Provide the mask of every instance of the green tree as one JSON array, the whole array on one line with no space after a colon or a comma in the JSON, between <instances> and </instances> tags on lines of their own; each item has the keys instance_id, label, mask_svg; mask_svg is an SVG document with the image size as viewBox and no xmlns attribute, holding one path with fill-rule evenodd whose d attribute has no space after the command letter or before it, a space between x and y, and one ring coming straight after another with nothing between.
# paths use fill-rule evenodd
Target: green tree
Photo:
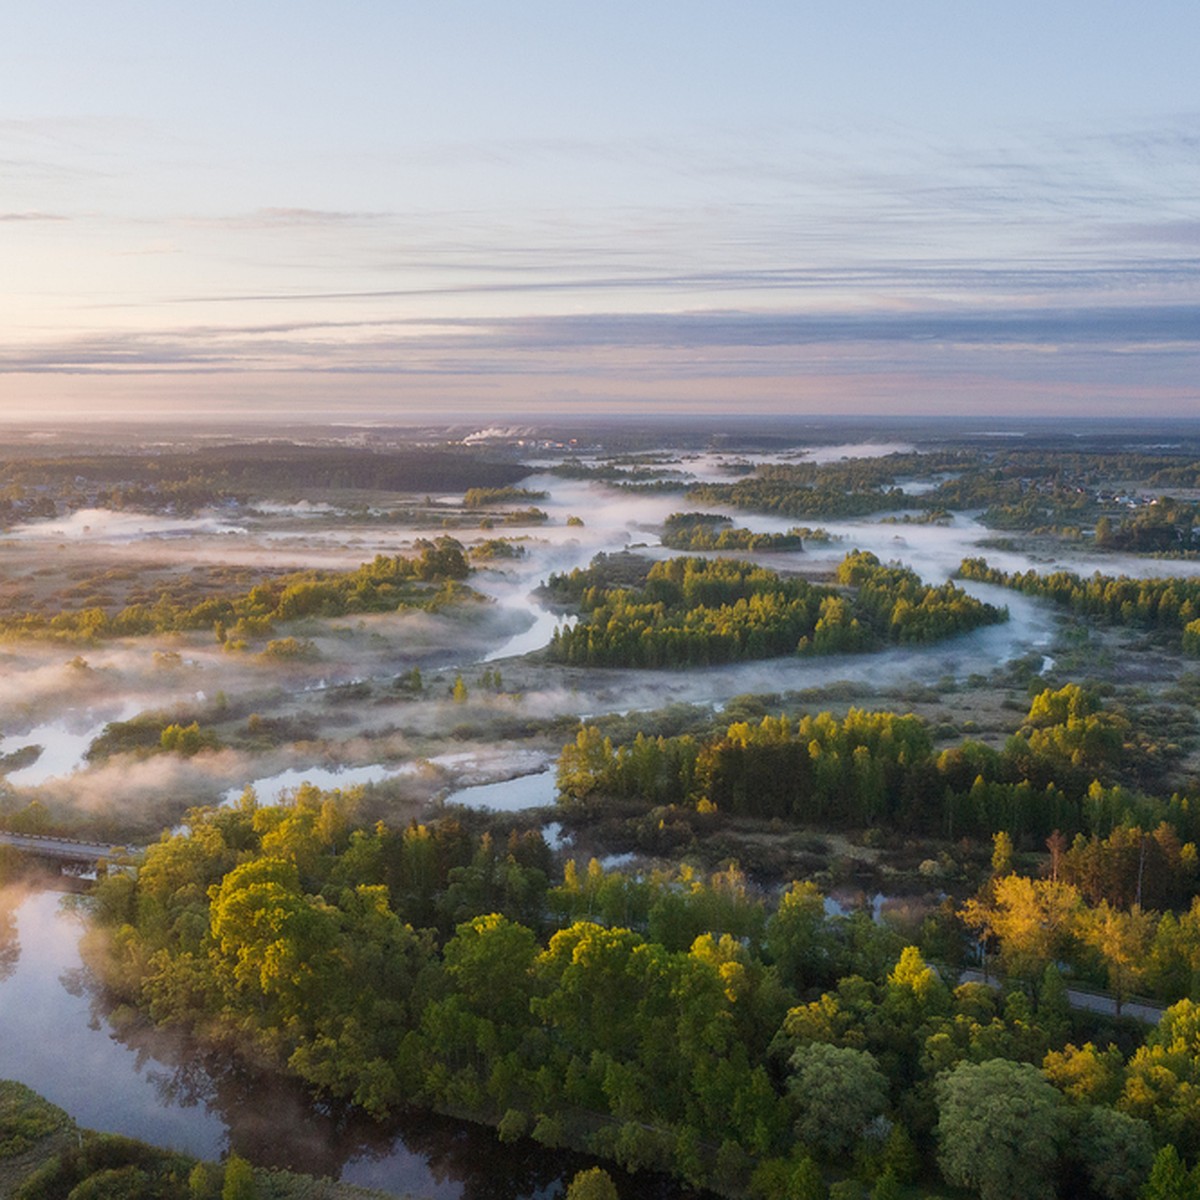
<instances>
[{"instance_id":1,"label":"green tree","mask_svg":"<svg viewBox=\"0 0 1200 1200\"><path fill-rule=\"evenodd\" d=\"M1054 1177L1063 1130L1061 1097L1033 1065L993 1058L981 1063L962 1062L937 1080L935 1087L939 1113L937 1127L939 1164L948 1182L977 1191L984 1200L1008 1200L1012 1197L1037 1198L1054 1196Z\"/></svg>"},{"instance_id":2,"label":"green tree","mask_svg":"<svg viewBox=\"0 0 1200 1200\"><path fill-rule=\"evenodd\" d=\"M790 1059L791 1075L788 1088L796 1114L795 1131L799 1141L832 1157L846 1156L853 1151L868 1123L883 1113L887 1103L887 1081L872 1054L865 1050L815 1043L798 1048Z\"/></svg>"},{"instance_id":3,"label":"green tree","mask_svg":"<svg viewBox=\"0 0 1200 1200\"><path fill-rule=\"evenodd\" d=\"M788 1200L826 1200L828 1191L819 1168L810 1157L804 1156L796 1165L791 1174L788 1194Z\"/></svg>"},{"instance_id":4,"label":"green tree","mask_svg":"<svg viewBox=\"0 0 1200 1200\"><path fill-rule=\"evenodd\" d=\"M221 1196L223 1200L257 1200L258 1192L252 1168L248 1162L235 1153L231 1153L225 1163L224 1180Z\"/></svg>"},{"instance_id":5,"label":"green tree","mask_svg":"<svg viewBox=\"0 0 1200 1200\"><path fill-rule=\"evenodd\" d=\"M615 1184L606 1171L598 1166L577 1172L567 1189L565 1200L618 1200L618 1194Z\"/></svg>"},{"instance_id":6,"label":"green tree","mask_svg":"<svg viewBox=\"0 0 1200 1200\"><path fill-rule=\"evenodd\" d=\"M1037 1013L1038 1023L1045 1031L1052 1044L1057 1044L1064 1040L1070 1028L1070 1013L1069 998L1066 984L1056 964L1052 963L1045 968L1037 996Z\"/></svg>"},{"instance_id":7,"label":"green tree","mask_svg":"<svg viewBox=\"0 0 1200 1200\"><path fill-rule=\"evenodd\" d=\"M1190 1176L1174 1145L1169 1143L1156 1154L1149 1178L1138 1194L1138 1200L1196 1200L1200 1195L1200 1187L1195 1177Z\"/></svg>"},{"instance_id":8,"label":"green tree","mask_svg":"<svg viewBox=\"0 0 1200 1200\"><path fill-rule=\"evenodd\" d=\"M864 1194L863 1186L857 1179L844 1179L836 1182L831 1185L828 1192L829 1200L863 1200Z\"/></svg>"},{"instance_id":9,"label":"green tree","mask_svg":"<svg viewBox=\"0 0 1200 1200\"><path fill-rule=\"evenodd\" d=\"M1150 1174L1154 1159L1154 1143L1151 1129L1147 1123L1107 1107L1093 1107L1086 1112L1074 1144L1074 1152L1082 1165L1094 1192L1105 1200L1133 1200Z\"/></svg>"},{"instance_id":10,"label":"green tree","mask_svg":"<svg viewBox=\"0 0 1200 1200\"><path fill-rule=\"evenodd\" d=\"M993 851L991 859L992 875L997 878L1008 874L1013 870L1013 844L1011 836L1005 831L1001 830L993 835Z\"/></svg>"},{"instance_id":11,"label":"green tree","mask_svg":"<svg viewBox=\"0 0 1200 1200\"><path fill-rule=\"evenodd\" d=\"M190 1200L216 1200L218 1188L217 1183L210 1168L205 1163L197 1163L190 1173L188 1179L189 1196Z\"/></svg>"},{"instance_id":12,"label":"green tree","mask_svg":"<svg viewBox=\"0 0 1200 1200\"><path fill-rule=\"evenodd\" d=\"M921 1159L911 1136L903 1124L897 1123L892 1126L880 1157L880 1163L883 1175L892 1175L898 1183L908 1183L917 1177L921 1168Z\"/></svg>"},{"instance_id":13,"label":"green tree","mask_svg":"<svg viewBox=\"0 0 1200 1200\"><path fill-rule=\"evenodd\" d=\"M793 881L768 923L766 931L766 946L784 982L798 990L831 979L837 945L835 932L825 913L823 895L814 883Z\"/></svg>"},{"instance_id":14,"label":"green tree","mask_svg":"<svg viewBox=\"0 0 1200 1200\"><path fill-rule=\"evenodd\" d=\"M132 1163L124 1166L102 1168L81 1181L69 1192L68 1200L150 1200L162 1194L148 1173Z\"/></svg>"},{"instance_id":15,"label":"green tree","mask_svg":"<svg viewBox=\"0 0 1200 1200\"><path fill-rule=\"evenodd\" d=\"M870 1194L870 1200L900 1200L903 1193L902 1185L894 1172L888 1167L876 1182Z\"/></svg>"}]
</instances>

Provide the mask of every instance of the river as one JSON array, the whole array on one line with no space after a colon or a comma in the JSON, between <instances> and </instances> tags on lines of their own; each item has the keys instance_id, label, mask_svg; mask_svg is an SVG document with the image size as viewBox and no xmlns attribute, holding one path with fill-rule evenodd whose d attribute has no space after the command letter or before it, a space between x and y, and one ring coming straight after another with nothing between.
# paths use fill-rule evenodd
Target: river
<instances>
[{"instance_id":1,"label":"river","mask_svg":"<svg viewBox=\"0 0 1200 1200\"><path fill-rule=\"evenodd\" d=\"M207 1059L185 1040L157 1033L118 1033L84 988L78 949L80 922L50 891L31 891L8 900L15 928L4 953L4 908L0 908L0 1077L16 1078L46 1095L84 1125L127 1134L212 1159L232 1148L258 1164L282 1166L444 1200L512 1200L561 1194L563 1177L585 1162L531 1145L503 1146L485 1128L423 1115L382 1127L351 1113L320 1108L295 1086ZM12 645L0 689L0 753L42 745L35 761L8 776L13 793L29 801L44 787L63 802L100 806L119 796L123 811L132 811L135 770L144 773L146 796L159 797L176 786L205 787L214 801L257 779L264 799L304 778L341 784L412 770L413 759L370 762L371 742L353 760L323 764L328 779L279 752L257 758L231 752L177 762L169 757L91 764L83 754L105 723L149 708L202 703L205 696L246 694L280 706L341 668L347 678L391 678L440 648L444 630L432 617L395 617L404 639L397 655L375 633L387 623L342 622L334 659L287 671L195 639L176 639L169 655L134 640L89 649L86 663L58 646ZM597 695L558 686L514 704L552 713L647 709L678 700L714 704L745 691L774 692L846 679L875 684L966 676L1051 643L1056 619L1048 603L972 583L971 592L1009 607L1011 620L933 647L894 647L880 654L735 664L708 672L608 672ZM434 664L450 671L489 663L545 645L560 617L542 607L530 593L549 573L587 564L594 553L636 545L661 556L656 529L670 512L687 505L682 496L622 492L597 484L542 475L525 483L548 491L545 526L501 532L519 536L527 553L473 579L503 619L475 620ZM292 525L267 509L241 514L237 523L178 519L165 530L151 520L92 511L69 522L35 523L7 535L26 554L51 556L78 542L114 561L153 549L193 561L349 568L377 553L392 553L429 529L341 522L327 509L291 515ZM827 522L833 543L813 543L800 555L762 557L772 566L826 569L858 546L910 564L931 582L941 582L990 532L962 514L945 527L889 524L879 520ZM456 768L451 801L502 810L547 802L554 786L543 760L517 763L522 778L470 787L448 753L444 765ZM1080 556L1062 564L1077 569L1192 574L1200 564ZM703 477L731 478L729 464L711 455L685 464ZM737 521L757 531L784 530L791 521L739 512ZM992 549L988 556L1007 570L1035 565L1026 555ZM675 1195L672 1185L637 1180L629 1196ZM457 530L467 542L493 535Z\"/></svg>"},{"instance_id":2,"label":"river","mask_svg":"<svg viewBox=\"0 0 1200 1200\"><path fill-rule=\"evenodd\" d=\"M584 1156L549 1150L525 1139L514 1145L502 1144L487 1127L419 1112L380 1124L349 1108L315 1104L303 1089L289 1081L204 1054L185 1037L139 1027L119 1031L87 985L78 945L84 919L55 890L0 888L0 1077L25 1083L71 1114L83 1126L133 1137L215 1161L232 1149L257 1165L284 1168L432 1200L549 1200L562 1195L573 1173L597 1161ZM626 1176L609 1166L623 1196L673 1200L691 1194L659 1176Z\"/></svg>"}]
</instances>

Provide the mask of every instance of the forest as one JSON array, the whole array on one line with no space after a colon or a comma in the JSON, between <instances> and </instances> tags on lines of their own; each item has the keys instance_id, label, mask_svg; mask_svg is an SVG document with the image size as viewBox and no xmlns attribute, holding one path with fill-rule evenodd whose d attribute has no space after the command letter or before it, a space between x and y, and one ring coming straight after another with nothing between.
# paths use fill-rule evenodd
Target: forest
<instances>
[{"instance_id":1,"label":"forest","mask_svg":"<svg viewBox=\"0 0 1200 1200\"><path fill-rule=\"evenodd\" d=\"M948 838L990 836L1001 832L1032 847L1052 834L1106 836L1126 824L1151 829L1165 821L1182 841L1200 841L1200 797L1175 793L1164 799L1137 787L1138 780L1150 781L1160 766L1161 748L1146 742L1121 715L1105 711L1095 696L1072 684L1035 696L1021 728L999 750L970 739L935 752L928 726L916 716L851 709L840 721L828 711L799 719L765 716L760 723L738 722L714 738L640 736L616 747L593 726L584 727L559 757L558 783L562 804L584 807L611 797L641 797L656 805L708 806L733 815L854 829L878 825L900 830L918 830Z\"/></svg>"},{"instance_id":2,"label":"forest","mask_svg":"<svg viewBox=\"0 0 1200 1200\"><path fill-rule=\"evenodd\" d=\"M996 834L990 872L974 897L927 920L910 940L864 913L831 917L816 886L800 882L771 897L732 868L705 877L688 868L637 876L569 861L559 877L540 835L474 836L452 818L398 829L356 823L354 795L304 788L286 806L260 807L249 794L234 808L192 812L187 829L152 846L136 876L115 872L98 888L89 962L109 991L159 1023L183 1025L219 1046L274 1061L326 1096L348 1098L378 1114L413 1103L494 1123L501 1137L585 1147L628 1168L667 1171L694 1185L767 1199L824 1194L827 1174L885 1197L932 1169L985 1197L1024 1195L1134 1196L1159 1157L1161 1174L1198 1149L1200 1077L1193 1046L1200 1010L1190 998L1200 967L1195 842L1182 843L1168 822L1144 834L1133 823L1053 841L1055 873L1032 877L1015 870L1013 839ZM1148 993L1173 1004L1157 1029L1079 1012L1069 1002L1067 980L1103 979L1119 1000ZM888 762L922 750L921 732L907 719L848 719L831 737L866 745L874 734ZM1001 995L982 982L948 983L978 942L1012 985ZM1149 853L1155 892L1130 903L1131 859ZM564 751L564 801L573 805L577 755ZM1028 1112L1038 1112L1038 1137L1028 1137Z\"/></svg>"},{"instance_id":3,"label":"forest","mask_svg":"<svg viewBox=\"0 0 1200 1200\"><path fill-rule=\"evenodd\" d=\"M333 1125L414 1112L487 1126L508 1147L575 1149L621 1176L621 1194L689 1187L737 1200L946 1200L959 1195L1145 1200L1200 1194L1200 788L1195 677L1178 652L1200 652L1200 589L1183 561L1160 579L1087 572L1117 553L1189 557L1193 502L1138 494L1152 474L1185 485L1181 455L982 443L805 463L771 442L765 454L564 451L532 478L504 450L448 451L436 498L336 495L388 487L396 456L262 446L267 479L310 464L321 494L244 492L252 451L235 446L146 457L15 454L6 467L5 522L47 521L88 503L186 513L239 498L241 534L215 533L207 517L122 559L98 524L74 545L10 540L10 555L59 557L57 573L7 588L3 631L15 683L5 718L29 733L3 748L5 826L65 834L133 829L132 780L170 795L168 830L129 862L112 861L80 907L90 914L78 984L98 1025L133 1047L150 1028L183 1033L198 1050L163 1086L180 1089L210 1061L291 1081ZM232 1155L222 1168L102 1135L70 1134L19 1197L326 1197L337 1184L287 1182ZM81 729L74 776L26 784L52 737L53 699L113 682L137 699ZM556 767L553 808L475 809L467 795L545 778ZM0 1084L0 1179L7 1136L30 1136L55 1118ZM961 579L1010 588L1011 614L889 559L899 552L941 579L970 545ZM279 784L307 768L384 781L334 790ZM741 523L701 508L711 502L790 519ZM999 572L981 554L993 546L1028 569ZM0 985L9 960L13 922L0 919ZM508 654L532 620L546 640ZM855 519L828 532L789 521ZM656 534L672 558L643 557ZM25 870L4 851L0 873Z\"/></svg>"},{"instance_id":4,"label":"forest","mask_svg":"<svg viewBox=\"0 0 1200 1200\"><path fill-rule=\"evenodd\" d=\"M458 449L438 448L376 450L343 446L314 446L273 439L269 441L139 453L119 452L48 456L43 453L14 454L9 446L0 460L0 521L23 519L96 506L154 512L168 510L192 512L200 507L277 488L289 493L316 488L413 492L476 487L504 489L528 473L517 464L486 460Z\"/></svg>"},{"instance_id":5,"label":"forest","mask_svg":"<svg viewBox=\"0 0 1200 1200\"><path fill-rule=\"evenodd\" d=\"M1032 447L1002 451L975 448L916 455L905 453L834 463L804 463L764 466L737 482L695 485L687 491L688 500L792 517L842 519L889 511L942 512L980 510L980 523L997 530L1046 533L1080 539L1093 528L1098 547L1183 556L1194 553L1195 502L1161 496L1153 504L1136 499L1146 489L1195 487L1195 467L1173 455L1128 452L1082 453ZM933 474L935 485L916 494L904 491L904 481ZM1132 481L1122 487L1113 480Z\"/></svg>"},{"instance_id":6,"label":"forest","mask_svg":"<svg viewBox=\"0 0 1200 1200\"><path fill-rule=\"evenodd\" d=\"M1187 654L1200 654L1200 580L1170 577L1149 579L1095 575L1085 579L1070 571L1007 573L991 568L985 559L965 559L960 568L960 577L996 584L1052 600L1080 615L1103 622L1148 629L1157 629L1180 634L1180 648Z\"/></svg>"},{"instance_id":7,"label":"forest","mask_svg":"<svg viewBox=\"0 0 1200 1200\"><path fill-rule=\"evenodd\" d=\"M679 557L656 563L646 571L643 584L633 589L607 586L597 566L550 577L546 591L555 602L576 605L588 619L556 631L549 649L551 657L568 664L647 667L691 667L789 654L819 654L869 651L891 643L931 642L1005 619L1004 612L972 598L954 585L928 586L911 569L884 565L869 551L849 555L837 569L836 581L845 591L814 584L738 560Z\"/></svg>"},{"instance_id":8,"label":"forest","mask_svg":"<svg viewBox=\"0 0 1200 1200\"><path fill-rule=\"evenodd\" d=\"M755 533L743 527L735 527L731 518L700 512L678 512L669 515L663 523L662 544L669 548L684 551L794 551L803 549L803 532L797 528L783 534Z\"/></svg>"}]
</instances>

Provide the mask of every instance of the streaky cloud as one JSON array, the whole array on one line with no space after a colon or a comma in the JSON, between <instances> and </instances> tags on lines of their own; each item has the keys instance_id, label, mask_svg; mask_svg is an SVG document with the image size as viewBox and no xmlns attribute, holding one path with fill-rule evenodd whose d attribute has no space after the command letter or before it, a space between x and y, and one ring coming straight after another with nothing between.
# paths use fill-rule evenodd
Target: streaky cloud
<instances>
[{"instance_id":1,"label":"streaky cloud","mask_svg":"<svg viewBox=\"0 0 1200 1200\"><path fill-rule=\"evenodd\" d=\"M502 318L466 317L203 326L72 339L34 349L12 346L0 349L0 373L12 373L261 370L479 374L541 371L537 356L559 357L594 352L586 370L607 371L612 354L653 355L657 353L756 350L839 351L889 346L934 356L948 349L988 348L1035 356L1069 347L1093 354L1195 353L1200 346L1200 304L1161 304L1144 306L941 309L850 313L718 310L678 313L609 313Z\"/></svg>"},{"instance_id":2,"label":"streaky cloud","mask_svg":"<svg viewBox=\"0 0 1200 1200\"><path fill-rule=\"evenodd\" d=\"M62 214L34 211L26 211L22 212L0 212L0 222L58 222L72 219Z\"/></svg>"}]
</instances>

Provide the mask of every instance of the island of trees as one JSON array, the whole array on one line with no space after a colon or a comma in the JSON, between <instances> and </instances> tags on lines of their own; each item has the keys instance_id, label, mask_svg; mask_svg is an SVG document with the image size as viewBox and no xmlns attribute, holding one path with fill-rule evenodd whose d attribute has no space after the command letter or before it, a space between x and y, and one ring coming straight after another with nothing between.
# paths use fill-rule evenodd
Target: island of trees
<instances>
[{"instance_id":1,"label":"island of trees","mask_svg":"<svg viewBox=\"0 0 1200 1200\"><path fill-rule=\"evenodd\" d=\"M803 549L804 531L796 527L786 533L755 533L745 528L734 526L732 519L721 515L698 512L679 512L668 515L663 525L662 544L668 548L690 552L701 551L799 551Z\"/></svg>"},{"instance_id":2,"label":"island of trees","mask_svg":"<svg viewBox=\"0 0 1200 1200\"><path fill-rule=\"evenodd\" d=\"M737 560L678 557L651 565L635 588L609 585L607 562L549 578L547 592L557 603L575 605L588 617L572 627L557 629L550 647L551 658L573 665L653 667L695 666L792 654L872 651L890 643L920 643L942 639L1006 617L1004 612L972 598L952 584L926 585L911 569L883 564L869 552L854 552L840 564L836 577L840 589L815 585Z\"/></svg>"}]
</instances>

